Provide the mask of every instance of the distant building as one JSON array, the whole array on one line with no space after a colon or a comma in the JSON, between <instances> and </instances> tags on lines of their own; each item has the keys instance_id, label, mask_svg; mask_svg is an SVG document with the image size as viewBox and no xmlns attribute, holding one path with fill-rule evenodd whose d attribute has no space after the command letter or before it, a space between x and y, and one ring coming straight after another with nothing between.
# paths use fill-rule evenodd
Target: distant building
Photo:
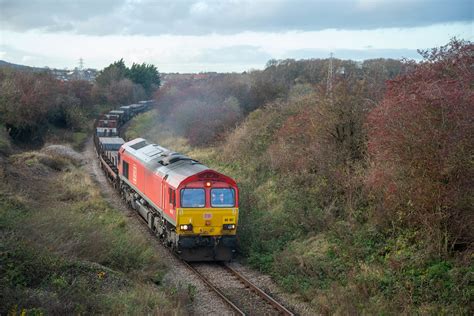
<instances>
[{"instance_id":1,"label":"distant building","mask_svg":"<svg viewBox=\"0 0 474 316\"><path fill-rule=\"evenodd\" d=\"M83 80L91 82L95 81L95 79L98 73L98 71L94 69L88 69L80 70L77 68L73 69L75 70L70 70L64 69L66 70L55 69L51 70L51 72L57 79L62 81L79 80Z\"/></svg>"}]
</instances>

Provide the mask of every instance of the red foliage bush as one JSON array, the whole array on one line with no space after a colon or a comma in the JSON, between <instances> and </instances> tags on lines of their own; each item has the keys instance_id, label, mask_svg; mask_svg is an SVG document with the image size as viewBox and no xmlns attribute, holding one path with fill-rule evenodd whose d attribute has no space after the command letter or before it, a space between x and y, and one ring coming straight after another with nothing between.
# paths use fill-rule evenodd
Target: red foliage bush
<instances>
[{"instance_id":1,"label":"red foliage bush","mask_svg":"<svg viewBox=\"0 0 474 316\"><path fill-rule=\"evenodd\" d=\"M378 212L379 218L398 225L411 226L419 230L425 237L437 242L439 252L449 250L460 244L471 244L473 239L472 221L473 173L472 154L474 150L474 97L472 87L473 79L472 66L474 62L474 45L469 42L454 40L447 45L438 49L422 52L425 60L419 64L411 63L412 71L389 82L388 90L384 99L370 114L368 118L369 139L368 151L372 164L369 171L367 182L368 187L380 201Z\"/></svg>"},{"instance_id":2,"label":"red foliage bush","mask_svg":"<svg viewBox=\"0 0 474 316\"><path fill-rule=\"evenodd\" d=\"M57 81L50 75L46 73L35 73L7 70L2 70L2 77L0 83L0 122L6 126L10 134L14 139L35 141L40 138L40 130L44 130L45 123L48 118L48 114L56 104L55 98L60 88Z\"/></svg>"},{"instance_id":3,"label":"red foliage bush","mask_svg":"<svg viewBox=\"0 0 474 316\"><path fill-rule=\"evenodd\" d=\"M62 82L54 78L50 73L44 72L38 73L5 69L0 69L0 123L6 127L11 137L16 141L41 144L43 136L47 132L49 123L64 128L79 129L83 127L85 114L93 108L92 95L92 85L85 81L74 81Z\"/></svg>"}]
</instances>

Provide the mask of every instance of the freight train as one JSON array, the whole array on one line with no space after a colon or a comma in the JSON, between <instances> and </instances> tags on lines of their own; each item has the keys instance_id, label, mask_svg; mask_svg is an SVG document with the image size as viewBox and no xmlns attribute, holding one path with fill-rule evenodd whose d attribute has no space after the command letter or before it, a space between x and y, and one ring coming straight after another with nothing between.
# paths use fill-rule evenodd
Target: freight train
<instances>
[{"instance_id":1,"label":"freight train","mask_svg":"<svg viewBox=\"0 0 474 316\"><path fill-rule=\"evenodd\" d=\"M123 124L137 114L147 110L154 101L142 101L137 104L125 106L101 116L96 123L95 145L101 166L108 178L131 208L135 210L146 222L151 231L183 259L187 261L228 261L232 259L237 247L238 206L239 194L237 184L233 179L207 167L194 159L149 142L141 137L127 142L116 135ZM112 129L115 125L115 129L104 136L103 128Z\"/></svg>"}]
</instances>

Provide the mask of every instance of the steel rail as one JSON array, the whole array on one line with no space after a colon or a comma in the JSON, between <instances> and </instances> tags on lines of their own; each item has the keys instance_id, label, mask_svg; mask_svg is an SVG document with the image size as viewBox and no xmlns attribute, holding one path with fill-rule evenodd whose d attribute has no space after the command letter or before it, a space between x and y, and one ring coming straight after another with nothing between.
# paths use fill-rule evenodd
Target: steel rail
<instances>
[{"instance_id":1,"label":"steel rail","mask_svg":"<svg viewBox=\"0 0 474 316\"><path fill-rule=\"evenodd\" d=\"M202 281L206 283L206 284L210 289L221 297L227 305L229 305L234 311L240 315L246 315L244 312L231 301L217 288L203 275L196 269L190 265L190 264L183 260L181 260L185 266L196 274Z\"/></svg>"},{"instance_id":2,"label":"steel rail","mask_svg":"<svg viewBox=\"0 0 474 316\"><path fill-rule=\"evenodd\" d=\"M222 263L223 268L224 267L230 272L234 275L243 283L266 301L281 313L284 315L294 316L294 314L274 299L262 290L255 285L241 274L234 269L232 268L228 265L224 263Z\"/></svg>"}]
</instances>

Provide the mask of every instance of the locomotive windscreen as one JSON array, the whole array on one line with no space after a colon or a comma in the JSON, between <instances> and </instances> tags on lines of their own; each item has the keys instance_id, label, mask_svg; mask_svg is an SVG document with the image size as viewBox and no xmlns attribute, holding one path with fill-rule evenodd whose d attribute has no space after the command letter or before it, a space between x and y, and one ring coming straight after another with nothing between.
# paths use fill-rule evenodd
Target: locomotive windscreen
<instances>
[{"instance_id":1,"label":"locomotive windscreen","mask_svg":"<svg viewBox=\"0 0 474 316\"><path fill-rule=\"evenodd\" d=\"M211 189L211 206L214 207L231 207L235 206L235 193L233 189L229 188L214 188L216 189Z\"/></svg>"},{"instance_id":2,"label":"locomotive windscreen","mask_svg":"<svg viewBox=\"0 0 474 316\"><path fill-rule=\"evenodd\" d=\"M182 189L181 192L181 207L204 207L205 205L205 191L204 189L200 189L196 188L198 189Z\"/></svg>"}]
</instances>

